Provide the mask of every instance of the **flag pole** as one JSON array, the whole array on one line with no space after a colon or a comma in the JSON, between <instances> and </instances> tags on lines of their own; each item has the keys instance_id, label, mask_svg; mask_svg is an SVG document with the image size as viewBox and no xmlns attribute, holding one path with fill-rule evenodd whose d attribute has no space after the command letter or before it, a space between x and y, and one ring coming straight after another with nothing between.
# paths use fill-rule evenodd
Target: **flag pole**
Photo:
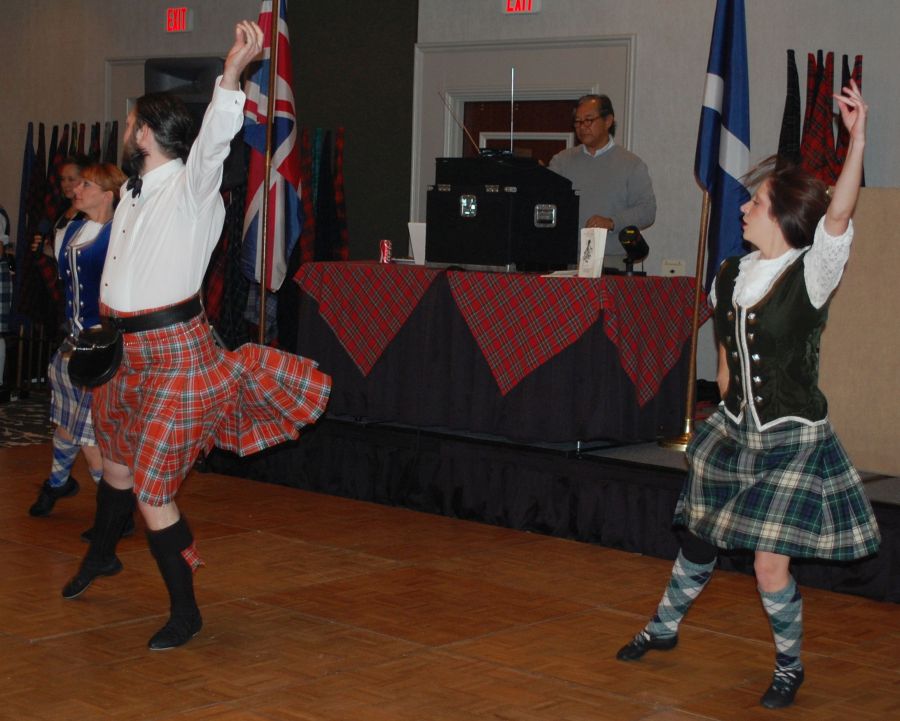
<instances>
[{"instance_id":1,"label":"flag pole","mask_svg":"<svg viewBox=\"0 0 900 721\"><path fill-rule=\"evenodd\" d=\"M280 0L272 0L270 38L270 49L267 108L264 191L262 201L262 208L260 262L260 277L258 343L265 346L267 278L267 266L270 260L267 252L269 191L270 187L272 144L277 75L278 48L280 16Z\"/></svg>"},{"instance_id":2,"label":"flag pole","mask_svg":"<svg viewBox=\"0 0 900 721\"><path fill-rule=\"evenodd\" d=\"M706 250L711 201L709 192L704 190L703 195L696 267L689 368L683 431L681 435L660 440L659 445L664 448L684 452L693 435L693 421L696 396L696 366L700 308L702 293L703 268Z\"/></svg>"}]
</instances>

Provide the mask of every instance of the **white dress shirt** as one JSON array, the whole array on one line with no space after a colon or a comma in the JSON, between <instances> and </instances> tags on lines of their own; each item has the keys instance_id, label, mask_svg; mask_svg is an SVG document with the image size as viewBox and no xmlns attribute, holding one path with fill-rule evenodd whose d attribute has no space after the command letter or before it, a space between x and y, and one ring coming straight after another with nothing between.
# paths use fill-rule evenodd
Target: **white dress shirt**
<instances>
[{"instance_id":1,"label":"white dress shirt","mask_svg":"<svg viewBox=\"0 0 900 721\"><path fill-rule=\"evenodd\" d=\"M134 312L173 304L191 297L199 291L211 255L219 239L225 216L224 205L219 192L223 163L229 152L229 143L242 125L245 96L243 92L220 88L221 77L216 80L213 96L186 163L177 158L143 175L141 193L136 198L122 185L121 199L114 216L108 253L101 281L100 297L102 302L117 312Z\"/></svg>"}]
</instances>

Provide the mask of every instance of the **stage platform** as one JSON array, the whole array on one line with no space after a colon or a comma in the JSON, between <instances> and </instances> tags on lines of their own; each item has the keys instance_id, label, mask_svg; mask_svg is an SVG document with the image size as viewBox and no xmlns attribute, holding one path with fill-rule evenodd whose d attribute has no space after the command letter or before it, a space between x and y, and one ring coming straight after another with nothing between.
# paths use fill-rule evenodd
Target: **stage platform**
<instances>
[{"instance_id":1,"label":"stage platform","mask_svg":"<svg viewBox=\"0 0 900 721\"><path fill-rule=\"evenodd\" d=\"M362 423L330 418L310 429L298 440L244 459L216 450L206 461L209 470L323 493L571 539L660 558L674 558L679 546L671 527L672 513L686 474L681 454L650 444L630 445L516 444L488 436L463 436L440 431ZM794 561L793 572L800 584L900 603L900 509L897 479L870 478L867 483L884 540L879 554L856 563L838 564L813 561ZM752 573L752 554L730 553L720 556L721 568Z\"/></svg>"}]
</instances>

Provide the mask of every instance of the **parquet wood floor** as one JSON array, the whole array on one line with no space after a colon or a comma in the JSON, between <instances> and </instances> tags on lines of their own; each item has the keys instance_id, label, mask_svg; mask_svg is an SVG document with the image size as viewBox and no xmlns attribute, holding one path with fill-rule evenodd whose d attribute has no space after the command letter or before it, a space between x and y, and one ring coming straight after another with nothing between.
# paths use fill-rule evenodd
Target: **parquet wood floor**
<instances>
[{"instance_id":1,"label":"parquet wood floor","mask_svg":"<svg viewBox=\"0 0 900 721\"><path fill-rule=\"evenodd\" d=\"M757 704L770 676L774 647L751 577L719 571L683 625L678 649L630 664L615 661L614 654L651 614L668 575L671 563L593 546L212 474L192 474L180 498L207 564L195 578L205 626L185 648L150 654L145 642L164 620L168 601L141 531L119 545L125 572L98 580L79 600L63 601L59 592L85 551L77 536L92 520L94 487L88 482L77 497L61 501L50 518L32 519L26 513L49 466L50 446L44 445L0 449L0 719L12 721L689 721L787 718L820 721L900 719L900 607L804 587L807 679L792 710L770 713ZM75 476L89 478L80 459Z\"/></svg>"}]
</instances>

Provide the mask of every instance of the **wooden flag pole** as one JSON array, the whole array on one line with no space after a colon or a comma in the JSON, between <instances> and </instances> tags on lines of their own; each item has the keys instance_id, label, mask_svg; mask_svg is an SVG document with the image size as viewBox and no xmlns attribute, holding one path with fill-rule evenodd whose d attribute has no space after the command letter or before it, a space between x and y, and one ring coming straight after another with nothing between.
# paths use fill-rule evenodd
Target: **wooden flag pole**
<instances>
[{"instance_id":1,"label":"wooden flag pole","mask_svg":"<svg viewBox=\"0 0 900 721\"><path fill-rule=\"evenodd\" d=\"M266 318L267 268L269 261L267 250L268 228L269 194L271 171L272 141L276 92L280 15L280 0L272 0L270 39L270 62L268 83L264 189L262 203L260 263L261 273L259 299L259 311L258 344L265 345Z\"/></svg>"},{"instance_id":2,"label":"wooden flag pole","mask_svg":"<svg viewBox=\"0 0 900 721\"><path fill-rule=\"evenodd\" d=\"M658 442L661 447L684 452L693 435L693 421L696 396L696 363L699 325L700 305L702 295L703 267L706 251L710 206L710 196L708 191L704 191L702 204L700 229L695 276L695 285L690 352L689 369L684 425L682 434L673 438L663 439Z\"/></svg>"}]
</instances>

